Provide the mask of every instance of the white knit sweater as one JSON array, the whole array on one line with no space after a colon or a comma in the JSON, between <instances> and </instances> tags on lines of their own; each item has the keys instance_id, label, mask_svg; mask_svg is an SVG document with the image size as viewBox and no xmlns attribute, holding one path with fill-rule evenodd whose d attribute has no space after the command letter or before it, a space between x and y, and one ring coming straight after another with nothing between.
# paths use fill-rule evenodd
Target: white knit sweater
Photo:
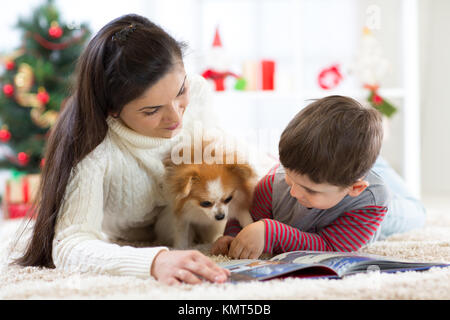
<instances>
[{"instance_id":1,"label":"white knit sweater","mask_svg":"<svg viewBox=\"0 0 450 320\"><path fill-rule=\"evenodd\" d=\"M108 273L118 275L126 275L146 278L150 277L151 265L157 253L168 248L162 247L154 247L140 248L115 244L112 240L142 241L151 240L153 235L151 227L158 212L168 203L162 191L164 168L161 160L185 134L190 134L193 129L194 121L200 121L210 127L214 121L211 115L211 94L209 86L201 76L191 76L190 81L190 101L183 118L183 128L178 135L170 139L147 137L134 132L112 117L107 119L109 130L104 140L73 169L65 194L64 200L57 219L53 244L53 260L56 267L68 271Z\"/></svg>"}]
</instances>

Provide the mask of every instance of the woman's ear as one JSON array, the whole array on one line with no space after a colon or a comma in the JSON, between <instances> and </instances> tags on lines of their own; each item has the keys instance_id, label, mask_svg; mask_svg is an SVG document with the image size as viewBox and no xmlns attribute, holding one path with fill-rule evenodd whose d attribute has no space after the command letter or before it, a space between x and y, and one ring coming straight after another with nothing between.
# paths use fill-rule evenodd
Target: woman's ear
<instances>
[{"instance_id":1,"label":"woman's ear","mask_svg":"<svg viewBox=\"0 0 450 320\"><path fill-rule=\"evenodd\" d=\"M112 116L112 117L117 119L118 117L119 119L119 112L110 112L109 115Z\"/></svg>"},{"instance_id":2,"label":"woman's ear","mask_svg":"<svg viewBox=\"0 0 450 320\"><path fill-rule=\"evenodd\" d=\"M358 180L358 181L352 184L349 188L349 192L348 194L352 197L356 197L358 196L369 186L369 182L364 180Z\"/></svg>"}]
</instances>

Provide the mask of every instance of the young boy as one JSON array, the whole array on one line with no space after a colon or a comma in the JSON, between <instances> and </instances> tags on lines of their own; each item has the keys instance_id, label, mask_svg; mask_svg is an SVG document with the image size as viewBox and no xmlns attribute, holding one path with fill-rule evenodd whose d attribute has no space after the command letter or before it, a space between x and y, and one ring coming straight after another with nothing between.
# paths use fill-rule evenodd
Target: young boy
<instances>
[{"instance_id":1,"label":"young boy","mask_svg":"<svg viewBox=\"0 0 450 320\"><path fill-rule=\"evenodd\" d=\"M371 170L380 152L383 136L382 122L378 111L372 108L366 108L353 99L341 96L330 96L314 102L297 114L282 133L279 144L279 157L281 164L276 166L260 180L255 190L253 204L250 212L255 222L241 229L236 220L229 221L224 235L215 242L211 250L213 254L227 254L233 258L257 258L263 253L277 253L298 250L339 251L355 251L375 239L381 223L388 210L388 191L380 177Z\"/></svg>"}]
</instances>

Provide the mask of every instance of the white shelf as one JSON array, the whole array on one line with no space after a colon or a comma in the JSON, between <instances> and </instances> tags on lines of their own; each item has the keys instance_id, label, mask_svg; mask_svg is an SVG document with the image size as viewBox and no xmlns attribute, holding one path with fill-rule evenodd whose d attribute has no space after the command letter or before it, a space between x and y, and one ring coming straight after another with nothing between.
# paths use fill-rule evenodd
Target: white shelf
<instances>
[{"instance_id":1,"label":"white shelf","mask_svg":"<svg viewBox=\"0 0 450 320\"><path fill-rule=\"evenodd\" d=\"M308 90L301 93L294 93L274 91L244 91L230 90L218 92L215 92L215 96L220 99L252 99L259 100L257 99L286 100L284 99L300 100L314 98L319 98L331 95L339 95L348 96L357 99L368 97L369 92L368 90L360 89L353 89L351 90ZM404 98L404 90L401 88L386 88L379 90L380 95L386 98Z\"/></svg>"}]
</instances>

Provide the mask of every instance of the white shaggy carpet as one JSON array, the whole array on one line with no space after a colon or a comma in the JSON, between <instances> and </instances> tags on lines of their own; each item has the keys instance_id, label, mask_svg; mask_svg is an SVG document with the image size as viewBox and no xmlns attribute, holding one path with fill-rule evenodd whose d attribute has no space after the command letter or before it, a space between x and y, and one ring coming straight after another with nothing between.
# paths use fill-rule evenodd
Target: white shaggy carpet
<instances>
[{"instance_id":1,"label":"white shaggy carpet","mask_svg":"<svg viewBox=\"0 0 450 320\"><path fill-rule=\"evenodd\" d=\"M92 274L66 274L53 269L25 268L7 265L8 252L20 221L0 221L0 299L171 299L183 300L210 299L215 300L238 299L258 300L279 299L444 299L450 299L450 268L436 268L423 272L411 272L392 274L383 274L374 272L352 276L341 280L313 279L289 279L233 284L216 284L206 283L199 285L185 285L170 287L151 279L145 280L135 278ZM375 243L361 251L415 261L425 261L450 263L450 202L440 206L431 199L427 203L428 215L426 228L392 236L386 240ZM211 257L216 261L223 261L225 257Z\"/></svg>"}]
</instances>

